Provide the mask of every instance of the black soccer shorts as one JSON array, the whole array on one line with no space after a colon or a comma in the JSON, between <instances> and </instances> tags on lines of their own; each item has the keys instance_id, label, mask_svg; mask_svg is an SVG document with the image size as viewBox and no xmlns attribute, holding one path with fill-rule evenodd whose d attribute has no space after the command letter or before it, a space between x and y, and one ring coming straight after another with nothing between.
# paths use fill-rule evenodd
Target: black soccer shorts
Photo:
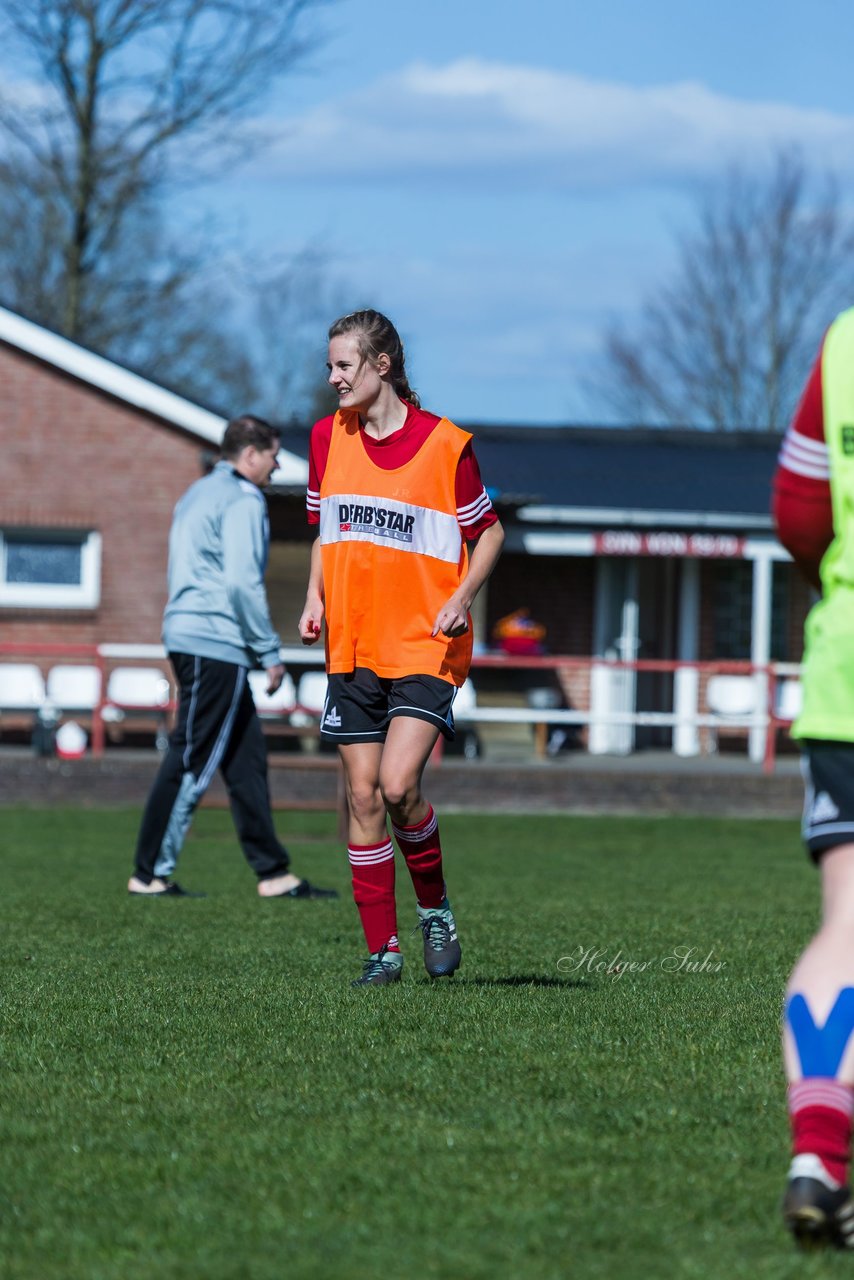
<instances>
[{"instance_id":1,"label":"black soccer shorts","mask_svg":"<svg viewBox=\"0 0 854 1280\"><path fill-rule=\"evenodd\" d=\"M395 678L381 678L368 668L357 668L351 673L330 674L320 728L321 736L325 741L338 743L385 742L390 721L399 715L423 720L436 726L447 740L452 741L455 736L452 705L457 688L448 682L429 675L414 675Z\"/></svg>"},{"instance_id":2,"label":"black soccer shorts","mask_svg":"<svg viewBox=\"0 0 854 1280\"><path fill-rule=\"evenodd\" d=\"M818 862L822 853L841 844L854 843L854 743L808 739L801 742L805 797L802 829L803 839L813 860Z\"/></svg>"}]
</instances>

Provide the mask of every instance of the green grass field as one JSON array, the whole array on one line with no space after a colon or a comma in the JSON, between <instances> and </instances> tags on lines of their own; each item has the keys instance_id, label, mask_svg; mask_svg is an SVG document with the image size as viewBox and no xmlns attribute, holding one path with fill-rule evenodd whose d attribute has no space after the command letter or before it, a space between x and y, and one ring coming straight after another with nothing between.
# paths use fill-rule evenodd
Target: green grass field
<instances>
[{"instance_id":1,"label":"green grass field","mask_svg":"<svg viewBox=\"0 0 854 1280\"><path fill-rule=\"evenodd\" d=\"M364 950L333 815L278 815L298 870L341 889L340 903L261 902L224 812L201 811L181 865L181 880L209 891L206 900L137 901L124 893L137 813L21 810L0 810L3 879L0 1179L0 1275L5 1280L288 1280L629 1278L708 1277L761 1279L851 1274L851 1259L795 1254L778 1220L788 1144L778 1043L779 1006L786 974L817 919L818 887L791 822L445 816L442 823L449 881L464 949L463 969L454 981L431 986L422 970L409 877L399 863L398 886L407 970L399 988L351 990ZM617 954L636 969L612 977L594 967ZM680 968L678 948L691 949L703 969Z\"/></svg>"}]
</instances>

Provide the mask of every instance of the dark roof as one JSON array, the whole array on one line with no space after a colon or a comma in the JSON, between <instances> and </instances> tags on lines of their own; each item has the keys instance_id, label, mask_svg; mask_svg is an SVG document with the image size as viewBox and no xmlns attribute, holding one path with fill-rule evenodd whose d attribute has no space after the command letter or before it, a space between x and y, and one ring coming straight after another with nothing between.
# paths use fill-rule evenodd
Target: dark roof
<instances>
[{"instance_id":1,"label":"dark roof","mask_svg":"<svg viewBox=\"0 0 854 1280\"><path fill-rule=\"evenodd\" d=\"M777 433L756 431L722 432L682 429L493 426L486 424L466 424L464 429L472 432L482 477L494 500L507 504L607 510L662 512L715 512L723 515L768 517L772 478L781 439ZM282 441L285 448L306 458L309 432L300 428L285 428Z\"/></svg>"},{"instance_id":2,"label":"dark roof","mask_svg":"<svg viewBox=\"0 0 854 1280\"><path fill-rule=\"evenodd\" d=\"M686 430L603 428L508 429L474 425L475 448L486 485L498 487L501 498L554 506L662 511L714 511L719 513L766 515L769 509L771 480L780 443L779 435L769 433L720 433Z\"/></svg>"}]
</instances>

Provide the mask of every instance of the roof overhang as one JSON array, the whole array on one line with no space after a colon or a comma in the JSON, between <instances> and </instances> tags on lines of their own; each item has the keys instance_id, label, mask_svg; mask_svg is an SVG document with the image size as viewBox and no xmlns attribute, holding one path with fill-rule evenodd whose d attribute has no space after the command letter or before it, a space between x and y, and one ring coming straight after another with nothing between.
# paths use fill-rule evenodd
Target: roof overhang
<instances>
[{"instance_id":1,"label":"roof overhang","mask_svg":"<svg viewBox=\"0 0 854 1280\"><path fill-rule=\"evenodd\" d=\"M688 511L571 507L528 504L517 509L515 515L518 521L541 524L558 524L582 526L622 527L677 528L701 527L706 528L772 530L772 516L753 513Z\"/></svg>"},{"instance_id":2,"label":"roof overhang","mask_svg":"<svg viewBox=\"0 0 854 1280\"><path fill-rule=\"evenodd\" d=\"M140 410L194 435L201 440L219 447L228 420L90 351L0 306L0 340ZM279 466L274 475L274 484L296 486L305 485L308 475L308 462L285 450L279 450Z\"/></svg>"}]
</instances>

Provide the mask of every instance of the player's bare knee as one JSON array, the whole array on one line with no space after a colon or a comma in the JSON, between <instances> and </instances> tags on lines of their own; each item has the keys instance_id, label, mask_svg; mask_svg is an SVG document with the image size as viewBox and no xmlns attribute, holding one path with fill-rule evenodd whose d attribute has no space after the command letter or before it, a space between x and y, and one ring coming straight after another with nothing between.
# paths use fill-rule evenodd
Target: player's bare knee
<instances>
[{"instance_id":1,"label":"player's bare knee","mask_svg":"<svg viewBox=\"0 0 854 1280\"><path fill-rule=\"evenodd\" d=\"M407 820L413 811L419 805L421 798L417 785L409 784L401 780L381 781L381 790L386 809L394 820L403 825L407 825Z\"/></svg>"},{"instance_id":2,"label":"player's bare knee","mask_svg":"<svg viewBox=\"0 0 854 1280\"><path fill-rule=\"evenodd\" d=\"M348 790L348 802L351 815L359 822L364 823L377 818L382 814L384 808L383 797L378 787L350 786Z\"/></svg>"}]
</instances>

